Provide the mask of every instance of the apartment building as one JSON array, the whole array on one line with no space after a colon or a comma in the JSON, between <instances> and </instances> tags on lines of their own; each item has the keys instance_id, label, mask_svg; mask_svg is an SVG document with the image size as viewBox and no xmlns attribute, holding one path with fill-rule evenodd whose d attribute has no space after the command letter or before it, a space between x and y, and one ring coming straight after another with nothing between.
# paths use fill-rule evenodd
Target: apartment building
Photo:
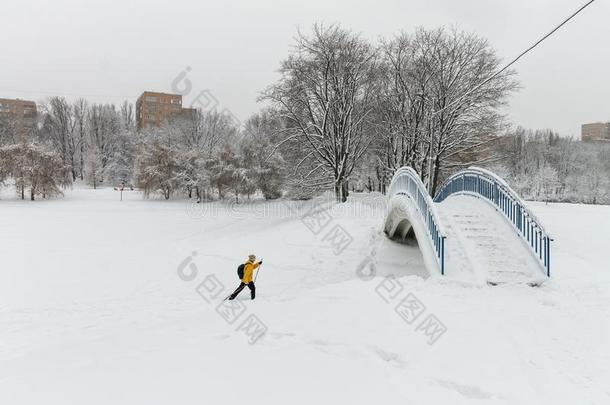
<instances>
[{"instance_id":1,"label":"apartment building","mask_svg":"<svg viewBox=\"0 0 610 405\"><path fill-rule=\"evenodd\" d=\"M16 135L27 129L35 126L37 114L37 106L35 102L26 100L0 98L0 119L4 124L13 128Z\"/></svg>"},{"instance_id":2,"label":"apartment building","mask_svg":"<svg viewBox=\"0 0 610 405\"><path fill-rule=\"evenodd\" d=\"M189 108L182 108L182 96L177 94L162 93L160 92L145 91L137 100L136 105L136 119L138 129L142 129L161 126L167 120L181 116L191 114L196 110Z\"/></svg>"},{"instance_id":3,"label":"apartment building","mask_svg":"<svg viewBox=\"0 0 610 405\"><path fill-rule=\"evenodd\" d=\"M610 123L602 123L598 122L598 123L583 124L581 128L581 140L585 142L600 141L610 141Z\"/></svg>"}]
</instances>

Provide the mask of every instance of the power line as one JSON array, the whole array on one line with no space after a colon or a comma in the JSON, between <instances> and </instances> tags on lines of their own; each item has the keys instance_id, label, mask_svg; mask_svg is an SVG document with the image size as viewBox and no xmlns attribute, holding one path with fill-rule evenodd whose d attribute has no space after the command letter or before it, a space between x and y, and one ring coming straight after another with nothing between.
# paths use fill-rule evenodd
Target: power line
<instances>
[{"instance_id":1,"label":"power line","mask_svg":"<svg viewBox=\"0 0 610 405\"><path fill-rule=\"evenodd\" d=\"M535 48L583 10L596 0L590 0L556 26L549 32L524 51L502 68L480 83L444 107L436 111L431 113L430 129L430 144L432 149L433 136L432 120L436 115L453 106L493 79L506 70L524 56ZM432 188L432 178L431 174L433 169L433 157L431 151L429 158L428 190L431 194Z\"/></svg>"},{"instance_id":2,"label":"power line","mask_svg":"<svg viewBox=\"0 0 610 405\"><path fill-rule=\"evenodd\" d=\"M461 96L441 109L433 113L435 115L443 111L452 106L478 89L506 70L524 56L553 34L569 21L596 0L590 0L556 26L549 32L524 51L502 68Z\"/></svg>"}]
</instances>

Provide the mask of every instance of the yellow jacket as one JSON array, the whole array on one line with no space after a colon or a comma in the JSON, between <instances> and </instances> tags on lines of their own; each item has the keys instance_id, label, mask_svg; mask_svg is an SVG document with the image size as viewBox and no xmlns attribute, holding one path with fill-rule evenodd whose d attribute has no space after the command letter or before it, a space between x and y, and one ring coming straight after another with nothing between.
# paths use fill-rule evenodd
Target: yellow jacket
<instances>
[{"instance_id":1,"label":"yellow jacket","mask_svg":"<svg viewBox=\"0 0 610 405\"><path fill-rule=\"evenodd\" d=\"M243 283L247 284L253 281L253 273L255 269L259 267L260 263L260 262L255 263L250 261L247 261L244 266L244 275L242 279Z\"/></svg>"}]
</instances>

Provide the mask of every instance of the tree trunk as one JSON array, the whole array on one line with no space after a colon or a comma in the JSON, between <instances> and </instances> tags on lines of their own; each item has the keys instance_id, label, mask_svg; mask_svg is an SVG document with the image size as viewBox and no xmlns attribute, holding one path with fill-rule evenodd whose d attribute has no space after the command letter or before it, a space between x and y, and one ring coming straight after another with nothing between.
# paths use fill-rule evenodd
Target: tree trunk
<instances>
[{"instance_id":1,"label":"tree trunk","mask_svg":"<svg viewBox=\"0 0 610 405\"><path fill-rule=\"evenodd\" d=\"M73 179L73 183L76 180L77 176L74 165L74 156L72 153L71 158L71 171Z\"/></svg>"},{"instance_id":2,"label":"tree trunk","mask_svg":"<svg viewBox=\"0 0 610 405\"><path fill-rule=\"evenodd\" d=\"M347 198L349 195L349 181L347 180L346 179L343 183L342 188L343 186L342 193L342 202L346 202Z\"/></svg>"},{"instance_id":3,"label":"tree trunk","mask_svg":"<svg viewBox=\"0 0 610 405\"><path fill-rule=\"evenodd\" d=\"M439 155L437 155L434 162L434 166L432 180L431 197L432 195L433 198L436 193L437 188L438 184L439 173L440 173Z\"/></svg>"},{"instance_id":4,"label":"tree trunk","mask_svg":"<svg viewBox=\"0 0 610 405\"><path fill-rule=\"evenodd\" d=\"M80 150L80 159L79 172L81 181L85 180L84 179L83 169L84 165L84 150L83 141L82 128L81 130Z\"/></svg>"},{"instance_id":5,"label":"tree trunk","mask_svg":"<svg viewBox=\"0 0 610 405\"><path fill-rule=\"evenodd\" d=\"M348 193L347 189L348 185L346 181L342 179L338 179L340 180L335 180L335 197L337 202L346 202Z\"/></svg>"}]
</instances>

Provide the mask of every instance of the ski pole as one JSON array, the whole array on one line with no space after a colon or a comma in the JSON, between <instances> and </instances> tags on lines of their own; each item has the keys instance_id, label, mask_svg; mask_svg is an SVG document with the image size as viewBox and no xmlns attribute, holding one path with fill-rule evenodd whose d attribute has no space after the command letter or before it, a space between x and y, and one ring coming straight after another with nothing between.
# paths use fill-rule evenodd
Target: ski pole
<instances>
[{"instance_id":1,"label":"ski pole","mask_svg":"<svg viewBox=\"0 0 610 405\"><path fill-rule=\"evenodd\" d=\"M262 263L261 263L258 268L258 269L254 278L254 282L256 282L258 275L260 271L260 267L262 266Z\"/></svg>"}]
</instances>

